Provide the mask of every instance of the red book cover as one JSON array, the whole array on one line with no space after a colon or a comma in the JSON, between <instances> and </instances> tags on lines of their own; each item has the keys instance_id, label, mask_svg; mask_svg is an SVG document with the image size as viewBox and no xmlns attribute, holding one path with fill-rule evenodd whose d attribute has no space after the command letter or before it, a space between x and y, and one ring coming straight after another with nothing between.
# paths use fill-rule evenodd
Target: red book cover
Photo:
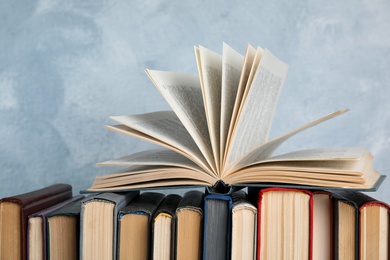
<instances>
[{"instance_id":1,"label":"red book cover","mask_svg":"<svg viewBox=\"0 0 390 260\"><path fill-rule=\"evenodd\" d=\"M302 256L307 255L307 259L312 259L313 229L313 194L309 191L301 189L297 189L274 187L276 188L267 188L258 190L257 196L258 220L257 259L282 259L283 250L283 246L277 247L281 244L284 245L292 241L291 237L297 235L297 228L301 230L303 240L299 239L285 253L290 257L293 251L298 250L298 244L308 248L302 252ZM302 217L299 212L302 207L306 208L306 214ZM266 243L272 244L273 249L267 249ZM299 219L300 225L292 222ZM266 238L266 234L272 234ZM290 223L290 229L288 226Z\"/></svg>"}]
</instances>

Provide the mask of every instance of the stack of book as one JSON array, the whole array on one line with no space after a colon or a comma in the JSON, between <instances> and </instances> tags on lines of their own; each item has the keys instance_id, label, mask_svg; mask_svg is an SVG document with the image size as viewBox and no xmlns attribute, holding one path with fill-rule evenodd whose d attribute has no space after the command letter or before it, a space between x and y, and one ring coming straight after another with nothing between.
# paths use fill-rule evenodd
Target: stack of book
<instances>
[{"instance_id":1,"label":"stack of book","mask_svg":"<svg viewBox=\"0 0 390 260\"><path fill-rule=\"evenodd\" d=\"M73 196L70 185L59 184L25 194L4 198L0 201L0 259L9 259L149 259L389 259L389 205L367 195L362 191L375 191L384 179L372 166L373 156L364 147L311 149L276 155L277 148L292 136L344 113L347 109L340 110L313 121L278 137L268 140L277 101L287 74L288 66L268 50L248 45L243 56L224 43L222 56L201 46L194 48L199 75L175 72L147 70L147 74L171 107L172 111L161 111L144 114L111 117L117 124L105 128L157 144L162 148L143 151L99 164L105 166L124 166L121 170L98 177L84 195ZM174 188L186 188L187 192L180 194L175 193Z\"/></svg>"}]
</instances>

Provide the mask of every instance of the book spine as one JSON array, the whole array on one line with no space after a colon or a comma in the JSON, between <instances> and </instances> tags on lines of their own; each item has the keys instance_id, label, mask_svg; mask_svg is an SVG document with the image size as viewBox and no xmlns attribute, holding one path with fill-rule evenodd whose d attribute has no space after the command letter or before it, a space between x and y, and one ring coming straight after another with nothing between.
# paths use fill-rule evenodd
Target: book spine
<instances>
[{"instance_id":1,"label":"book spine","mask_svg":"<svg viewBox=\"0 0 390 260\"><path fill-rule=\"evenodd\" d=\"M204 224L203 255L203 260L228 260L230 257L231 226L231 218L232 200L230 195L207 194L204 199Z\"/></svg>"}]
</instances>

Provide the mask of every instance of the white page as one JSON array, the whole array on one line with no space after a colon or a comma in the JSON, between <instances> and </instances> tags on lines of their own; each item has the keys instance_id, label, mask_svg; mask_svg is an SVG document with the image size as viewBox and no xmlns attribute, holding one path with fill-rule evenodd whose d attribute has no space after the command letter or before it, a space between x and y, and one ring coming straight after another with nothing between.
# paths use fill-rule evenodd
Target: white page
<instances>
[{"instance_id":1,"label":"white page","mask_svg":"<svg viewBox=\"0 0 390 260\"><path fill-rule=\"evenodd\" d=\"M246 79L239 81L241 85L240 84L239 94L241 94L241 98L236 100L236 104L234 110L234 121L231 122L227 144L225 149L225 153L223 163L223 167L226 167L227 156L229 153L231 142L236 129L237 123L240 117L246 98L248 94L255 75L259 66L260 61L264 51L260 46L253 50L252 46L248 46L246 55L248 59L247 64L244 64L249 67L249 71L247 71L248 75ZM243 82L243 81L245 81L245 86ZM252 61L252 63L248 62Z\"/></svg>"},{"instance_id":2,"label":"white page","mask_svg":"<svg viewBox=\"0 0 390 260\"><path fill-rule=\"evenodd\" d=\"M247 95L244 99L231 140L226 160L226 166L227 168L246 154L267 141L268 135L271 127L275 109L283 83L287 74L288 66L277 58L268 50L264 50L258 67Z\"/></svg>"},{"instance_id":3,"label":"white page","mask_svg":"<svg viewBox=\"0 0 390 260\"><path fill-rule=\"evenodd\" d=\"M110 117L114 120L128 127L126 130L124 127L119 128L114 126L108 127L111 130L127 134L150 141L178 151L190 158L204 169L208 171L211 171L210 167L196 144L173 111L160 111L149 113L136 115L120 116Z\"/></svg>"},{"instance_id":4,"label":"white page","mask_svg":"<svg viewBox=\"0 0 390 260\"><path fill-rule=\"evenodd\" d=\"M240 54L233 49L225 43L223 44L222 67L222 78L221 101L221 113L220 136L220 164L222 164L222 156L224 155L227 138L231 120L239 86L244 59L243 55Z\"/></svg>"},{"instance_id":5,"label":"white page","mask_svg":"<svg viewBox=\"0 0 390 260\"><path fill-rule=\"evenodd\" d=\"M228 134L224 150L222 164L225 162L228 149L234 127L235 126L237 117L246 88L255 57L256 53L256 49L248 43L244 59L240 77L239 84L237 91L236 98L234 104L233 112L231 117L231 121L230 121Z\"/></svg>"},{"instance_id":6,"label":"white page","mask_svg":"<svg viewBox=\"0 0 390 260\"><path fill-rule=\"evenodd\" d=\"M222 56L201 46L195 50L196 57L197 59L198 67L202 90L203 98L207 121L213 153L215 160L215 164L218 172L220 163L219 157L220 145L220 127L221 105L221 91L222 69Z\"/></svg>"},{"instance_id":7,"label":"white page","mask_svg":"<svg viewBox=\"0 0 390 260\"><path fill-rule=\"evenodd\" d=\"M184 156L179 154L174 151L166 149L151 149L125 156L100 163L97 165L102 166L120 166L143 165L157 165L174 166L187 168L207 174L200 167L191 160Z\"/></svg>"},{"instance_id":8,"label":"white page","mask_svg":"<svg viewBox=\"0 0 390 260\"><path fill-rule=\"evenodd\" d=\"M252 62L245 88L244 87L243 95L241 101L240 106L238 109L238 114L242 112L241 111L245 103L246 98L251 88L253 80L257 73L258 68L264 52L264 49L259 46L258 46L254 53L253 62Z\"/></svg>"},{"instance_id":9,"label":"white page","mask_svg":"<svg viewBox=\"0 0 390 260\"><path fill-rule=\"evenodd\" d=\"M335 117L344 113L348 110L345 109L344 110L340 110L328 115L321 118L285 134L275 138L274 139L263 144L254 149L240 160L233 164L231 168L226 170L230 172L250 165L258 163L267 159L271 157L275 150L284 142L288 139L300 132Z\"/></svg>"},{"instance_id":10,"label":"white page","mask_svg":"<svg viewBox=\"0 0 390 260\"><path fill-rule=\"evenodd\" d=\"M147 70L147 74L151 79L162 95L174 111L197 145L213 171L216 171L215 161L213 156L207 124L206 114L204 108L201 86L198 77L190 74L174 72Z\"/></svg>"}]
</instances>

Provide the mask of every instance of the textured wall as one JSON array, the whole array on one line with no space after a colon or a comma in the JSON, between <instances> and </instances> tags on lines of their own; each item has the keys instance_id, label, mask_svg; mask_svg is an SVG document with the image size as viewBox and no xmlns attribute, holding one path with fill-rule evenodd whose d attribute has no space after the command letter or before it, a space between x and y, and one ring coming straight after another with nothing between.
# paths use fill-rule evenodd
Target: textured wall
<instances>
[{"instance_id":1,"label":"textured wall","mask_svg":"<svg viewBox=\"0 0 390 260\"><path fill-rule=\"evenodd\" d=\"M351 112L291 139L280 151L308 148L338 146L368 146L375 157L375 167L385 175L390 167L390 101L390 71L390 2L385 0L347 1L330 0L325 4L321 1L161 1L112 1L96 0L82 1L38 0L14 1L0 0L0 197L27 191L57 182L71 183L76 191L88 188L96 175L108 172L113 169L95 167L97 162L124 155L151 146L145 142L103 130L103 125L111 123L107 116L138 113L167 109L167 105L144 73L145 68L197 72L192 46L200 44L220 53L223 40L243 54L247 43L266 47L291 66L275 117L272 136L278 135L333 111L343 108L350 108ZM390 178L374 196L389 202Z\"/></svg>"}]
</instances>

